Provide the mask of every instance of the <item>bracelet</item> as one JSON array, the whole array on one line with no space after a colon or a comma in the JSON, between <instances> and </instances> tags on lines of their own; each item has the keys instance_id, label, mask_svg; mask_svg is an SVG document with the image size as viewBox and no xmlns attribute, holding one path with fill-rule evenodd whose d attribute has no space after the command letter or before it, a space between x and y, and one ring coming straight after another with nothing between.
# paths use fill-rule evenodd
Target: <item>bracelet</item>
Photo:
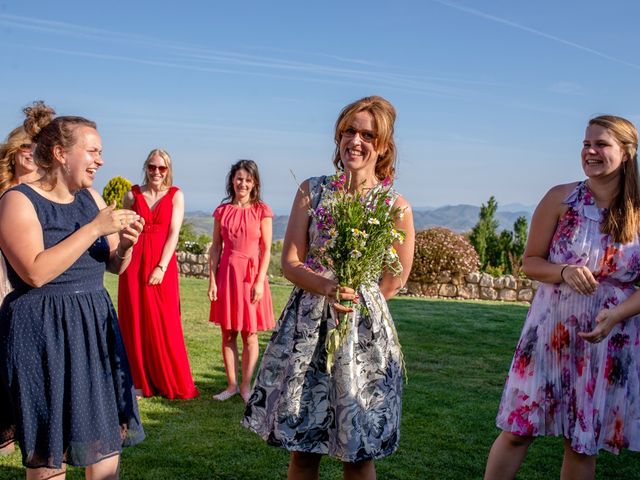
<instances>
[{"instance_id":1,"label":"bracelet","mask_svg":"<svg viewBox=\"0 0 640 480\"><path fill-rule=\"evenodd\" d=\"M565 264L561 270L560 274L562 281L566 282L563 276L563 273L565 269L569 266L567 263L566 266Z\"/></svg>"},{"instance_id":2,"label":"bracelet","mask_svg":"<svg viewBox=\"0 0 640 480\"><path fill-rule=\"evenodd\" d=\"M160 269L163 273L165 273L167 269L167 267L160 264L159 263L156 267Z\"/></svg>"},{"instance_id":3,"label":"bracelet","mask_svg":"<svg viewBox=\"0 0 640 480\"><path fill-rule=\"evenodd\" d=\"M119 254L119 248L117 248L115 252L116 257L122 261L123 261L131 257L131 249L129 254L123 256Z\"/></svg>"}]
</instances>

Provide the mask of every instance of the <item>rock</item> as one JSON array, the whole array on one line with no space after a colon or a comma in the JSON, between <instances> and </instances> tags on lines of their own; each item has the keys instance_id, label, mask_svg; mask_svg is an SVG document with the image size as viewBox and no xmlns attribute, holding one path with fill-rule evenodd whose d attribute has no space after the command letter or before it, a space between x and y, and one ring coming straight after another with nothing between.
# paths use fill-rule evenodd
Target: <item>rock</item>
<instances>
[{"instance_id":1,"label":"rock","mask_svg":"<svg viewBox=\"0 0 640 480\"><path fill-rule=\"evenodd\" d=\"M515 290L517 289L517 282L516 278L512 275L507 275L503 277L503 287L508 289Z\"/></svg>"},{"instance_id":2,"label":"rock","mask_svg":"<svg viewBox=\"0 0 640 480\"><path fill-rule=\"evenodd\" d=\"M519 291L517 295L517 299L518 301L531 302L533 298L534 293L532 289L528 288Z\"/></svg>"},{"instance_id":3,"label":"rock","mask_svg":"<svg viewBox=\"0 0 640 480\"><path fill-rule=\"evenodd\" d=\"M424 296L431 297L437 297L438 293L438 284L433 283L429 283L427 284L423 284L422 287L422 293Z\"/></svg>"},{"instance_id":4,"label":"rock","mask_svg":"<svg viewBox=\"0 0 640 480\"><path fill-rule=\"evenodd\" d=\"M490 287L480 287L480 293L479 295L480 299L487 300L496 300L497 298L497 291Z\"/></svg>"},{"instance_id":5,"label":"rock","mask_svg":"<svg viewBox=\"0 0 640 480\"><path fill-rule=\"evenodd\" d=\"M465 279L467 283L475 284L479 283L480 279L480 273L478 272L473 272L466 275L465 274Z\"/></svg>"},{"instance_id":6,"label":"rock","mask_svg":"<svg viewBox=\"0 0 640 480\"><path fill-rule=\"evenodd\" d=\"M486 273L482 273L480 277L479 283L481 287L493 287L494 283L494 278L490 275Z\"/></svg>"},{"instance_id":7,"label":"rock","mask_svg":"<svg viewBox=\"0 0 640 480\"><path fill-rule=\"evenodd\" d=\"M526 278L520 278L519 281L519 287L522 288L530 288L531 286L532 281L530 279Z\"/></svg>"},{"instance_id":8,"label":"rock","mask_svg":"<svg viewBox=\"0 0 640 480\"><path fill-rule=\"evenodd\" d=\"M504 301L508 301L512 302L517 300L517 292L514 290L506 288L502 288L498 293L498 299Z\"/></svg>"},{"instance_id":9,"label":"rock","mask_svg":"<svg viewBox=\"0 0 640 480\"><path fill-rule=\"evenodd\" d=\"M469 283L470 284L462 285L458 286L458 297L464 299L475 299L479 298L479 289L477 284Z\"/></svg>"},{"instance_id":10,"label":"rock","mask_svg":"<svg viewBox=\"0 0 640 480\"><path fill-rule=\"evenodd\" d=\"M457 294L457 288L455 285L449 284L441 284L439 289L438 291L438 295L443 297L450 298L455 297Z\"/></svg>"}]
</instances>

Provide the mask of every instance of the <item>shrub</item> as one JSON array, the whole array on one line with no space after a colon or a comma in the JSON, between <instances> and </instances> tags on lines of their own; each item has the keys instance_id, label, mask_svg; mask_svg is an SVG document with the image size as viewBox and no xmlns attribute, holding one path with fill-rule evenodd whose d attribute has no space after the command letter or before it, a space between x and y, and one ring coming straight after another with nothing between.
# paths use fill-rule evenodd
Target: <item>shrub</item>
<instances>
[{"instance_id":1,"label":"shrub","mask_svg":"<svg viewBox=\"0 0 640 480\"><path fill-rule=\"evenodd\" d=\"M270 278L277 277L283 277L283 274L281 266L281 261L283 241L281 240L277 240L272 243L270 260L268 270L268 274Z\"/></svg>"},{"instance_id":2,"label":"shrub","mask_svg":"<svg viewBox=\"0 0 640 480\"><path fill-rule=\"evenodd\" d=\"M199 254L205 253L207 249L207 245L211 242L211 238L206 234L197 235L193 225L188 222L184 222L180 229L178 243L176 250L190 253Z\"/></svg>"},{"instance_id":3,"label":"shrub","mask_svg":"<svg viewBox=\"0 0 640 480\"><path fill-rule=\"evenodd\" d=\"M478 270L480 264L478 255L469 241L461 235L455 233L448 229L440 227L435 227L416 233L416 239L414 261L409 280L424 283L431 283L435 281L440 273L447 271L454 275L461 275Z\"/></svg>"},{"instance_id":4,"label":"shrub","mask_svg":"<svg viewBox=\"0 0 640 480\"><path fill-rule=\"evenodd\" d=\"M107 205L111 205L115 200L116 204L116 208L122 208L124 195L131 189L132 183L127 179L120 176L116 176L109 180L105 186L102 195Z\"/></svg>"}]
</instances>

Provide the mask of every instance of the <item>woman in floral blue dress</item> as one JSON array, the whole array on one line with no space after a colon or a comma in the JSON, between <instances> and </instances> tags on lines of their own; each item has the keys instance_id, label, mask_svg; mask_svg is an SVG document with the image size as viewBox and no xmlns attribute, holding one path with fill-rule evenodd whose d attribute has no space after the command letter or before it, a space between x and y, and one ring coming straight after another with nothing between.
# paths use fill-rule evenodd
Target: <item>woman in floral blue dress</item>
<instances>
[{"instance_id":1,"label":"woman in floral blue dress","mask_svg":"<svg viewBox=\"0 0 640 480\"><path fill-rule=\"evenodd\" d=\"M316 269L314 248L322 244L317 223L309 217L309 206L315 208L321 200L328 177L314 177L303 182L294 201L283 245L282 264L284 274L295 286L267 347L245 413L243 424L271 444L291 451L288 478L294 480L317 479L322 454L342 460L345 479L373 480L376 476L374 460L395 452L399 442L402 384L401 353L386 301L396 294L408 277L413 258L414 236L411 208L408 201L396 193L394 205L404 211L404 216L397 219L397 228L407 233L404 243L395 245L404 270L399 277L385 271L378 285L362 286L357 293L350 287L340 286L330 273ZM394 177L396 154L393 132L395 108L380 96L362 98L345 107L336 121L334 166L351 176L351 192L359 188L370 191ZM352 310L337 302L357 298L367 306L367 313L355 311L354 324L340 349L342 353L328 375L325 343L328 330L336 326L336 312L346 313Z\"/></svg>"},{"instance_id":2,"label":"woman in floral blue dress","mask_svg":"<svg viewBox=\"0 0 640 480\"><path fill-rule=\"evenodd\" d=\"M507 378L497 418L497 426L503 430L494 443L487 463L485 479L514 478L535 436L563 436L564 454L561 478L593 479L595 475L596 456L601 449L616 453L623 449L640 450L640 315L640 294L633 285L640 274L640 197L637 158L638 133L633 124L622 118L608 115L591 119L587 127L581 156L587 181L556 186L547 193L534 213L523 265L526 275L541 282L528 314Z\"/></svg>"}]
</instances>

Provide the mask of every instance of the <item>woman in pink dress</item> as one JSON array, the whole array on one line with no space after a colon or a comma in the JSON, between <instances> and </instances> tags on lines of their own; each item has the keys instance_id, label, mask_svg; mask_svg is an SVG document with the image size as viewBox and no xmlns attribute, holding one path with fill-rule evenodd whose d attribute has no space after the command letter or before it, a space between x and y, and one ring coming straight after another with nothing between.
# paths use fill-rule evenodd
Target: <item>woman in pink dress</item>
<instances>
[{"instance_id":1,"label":"woman in pink dress","mask_svg":"<svg viewBox=\"0 0 640 480\"><path fill-rule=\"evenodd\" d=\"M514 479L533 439L539 436L563 436L564 456L560 478L588 480L595 477L596 456L603 449L617 454L621 449L640 451L640 292L634 285L640 276L640 183L637 160L638 134L635 126L623 118L607 115L591 119L585 133L581 157L586 180L555 186L544 197L534 213L524 258L524 269L527 275L541 283L529 310L504 388L496 422L502 431L494 443L487 462L485 480Z\"/></svg>"},{"instance_id":2,"label":"woman in pink dress","mask_svg":"<svg viewBox=\"0 0 640 480\"><path fill-rule=\"evenodd\" d=\"M250 160L241 160L233 165L227 177L226 199L214 212L213 240L210 252L210 277L208 295L211 302L210 321L220 325L222 332L222 350L228 384L226 389L214 396L215 400L224 401L239 392L246 404L251 391L251 380L259 355L257 332L273 328L274 322L271 297L267 277L272 237L272 211L260 198L260 181L257 164ZM243 345L241 368L242 380L238 388L237 375L238 360L237 333L241 333Z\"/></svg>"}]
</instances>

